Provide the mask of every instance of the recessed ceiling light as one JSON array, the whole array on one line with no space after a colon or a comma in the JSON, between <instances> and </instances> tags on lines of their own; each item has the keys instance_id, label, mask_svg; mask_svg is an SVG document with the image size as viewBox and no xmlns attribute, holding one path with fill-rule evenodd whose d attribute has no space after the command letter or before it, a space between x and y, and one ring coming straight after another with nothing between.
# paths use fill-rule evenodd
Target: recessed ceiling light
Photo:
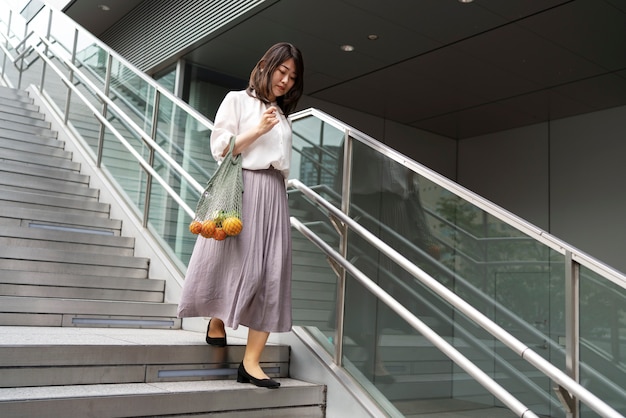
<instances>
[{"instance_id":1,"label":"recessed ceiling light","mask_svg":"<svg viewBox=\"0 0 626 418\"><path fill-rule=\"evenodd\" d=\"M104 4L101 4L97 6L99 9L106 12L106 11L110 11L110 7Z\"/></svg>"},{"instance_id":2,"label":"recessed ceiling light","mask_svg":"<svg viewBox=\"0 0 626 418\"><path fill-rule=\"evenodd\" d=\"M340 46L340 49L345 52L352 52L354 49L355 48L351 45L345 44L347 45L344 45Z\"/></svg>"},{"instance_id":3,"label":"recessed ceiling light","mask_svg":"<svg viewBox=\"0 0 626 418\"><path fill-rule=\"evenodd\" d=\"M369 36L368 34L368 39L371 40L376 40L380 37L378 35L374 34L370 34Z\"/></svg>"},{"instance_id":4,"label":"recessed ceiling light","mask_svg":"<svg viewBox=\"0 0 626 418\"><path fill-rule=\"evenodd\" d=\"M461 3L471 3L475 0L457 0Z\"/></svg>"}]
</instances>

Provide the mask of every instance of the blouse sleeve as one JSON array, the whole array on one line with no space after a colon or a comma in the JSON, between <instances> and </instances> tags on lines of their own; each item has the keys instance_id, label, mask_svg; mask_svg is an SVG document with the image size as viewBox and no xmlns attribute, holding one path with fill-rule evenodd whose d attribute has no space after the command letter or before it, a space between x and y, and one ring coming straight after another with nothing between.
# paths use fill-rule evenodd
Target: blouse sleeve
<instances>
[{"instance_id":1,"label":"blouse sleeve","mask_svg":"<svg viewBox=\"0 0 626 418\"><path fill-rule=\"evenodd\" d=\"M234 92L229 92L225 97L217 111L214 123L214 128L210 136L211 151L213 156L216 161L221 161L223 158L223 153L225 149L229 145L231 137L239 134L238 130L240 115L240 108Z\"/></svg>"}]
</instances>

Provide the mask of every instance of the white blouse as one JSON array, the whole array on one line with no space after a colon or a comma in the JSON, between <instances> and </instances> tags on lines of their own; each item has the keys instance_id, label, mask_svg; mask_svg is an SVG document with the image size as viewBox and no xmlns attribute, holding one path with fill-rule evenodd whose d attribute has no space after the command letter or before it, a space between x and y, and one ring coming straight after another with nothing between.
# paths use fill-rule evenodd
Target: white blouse
<instances>
[{"instance_id":1,"label":"white blouse","mask_svg":"<svg viewBox=\"0 0 626 418\"><path fill-rule=\"evenodd\" d=\"M269 106L260 100L250 96L245 90L228 92L216 114L213 131L210 139L212 156L219 162L223 161L222 153L229 145L231 136L244 132L256 126L259 122L263 113ZM246 148L242 153L242 168L252 170L268 169L272 166L281 172L287 180L289 173L292 149L292 131L290 123L275 103L279 113L279 123L268 132L260 137Z\"/></svg>"}]
</instances>

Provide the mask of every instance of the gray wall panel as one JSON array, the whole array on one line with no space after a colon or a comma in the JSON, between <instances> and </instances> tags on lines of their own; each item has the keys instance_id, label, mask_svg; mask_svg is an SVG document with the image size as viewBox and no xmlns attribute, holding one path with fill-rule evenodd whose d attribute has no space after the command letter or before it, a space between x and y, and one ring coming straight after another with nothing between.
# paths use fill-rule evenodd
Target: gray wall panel
<instances>
[{"instance_id":1,"label":"gray wall panel","mask_svg":"<svg viewBox=\"0 0 626 418\"><path fill-rule=\"evenodd\" d=\"M548 124L540 124L460 141L459 150L459 183L609 265L626 273L626 260L623 255L626 238L626 224L623 217L626 212L626 196L623 192L626 167L623 162L626 151L626 124L626 106L610 109L553 121Z\"/></svg>"}]
</instances>

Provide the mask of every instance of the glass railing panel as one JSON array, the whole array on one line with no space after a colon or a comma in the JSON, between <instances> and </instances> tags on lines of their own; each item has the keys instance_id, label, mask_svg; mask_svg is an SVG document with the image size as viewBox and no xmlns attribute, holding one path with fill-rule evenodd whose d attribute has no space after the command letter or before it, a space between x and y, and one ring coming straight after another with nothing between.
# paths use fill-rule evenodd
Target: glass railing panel
<instances>
[{"instance_id":1,"label":"glass railing panel","mask_svg":"<svg viewBox=\"0 0 626 418\"><path fill-rule=\"evenodd\" d=\"M145 205L146 182L148 175L129 151L107 127L104 131L104 138L102 156L102 166L117 183L127 201L135 208L139 219L143 219L143 212ZM127 129L124 122L110 115L108 118L117 131L129 142L133 149L137 151L144 160L148 161L150 153L148 148L138 136L134 132Z\"/></svg>"},{"instance_id":2,"label":"glass railing panel","mask_svg":"<svg viewBox=\"0 0 626 418\"><path fill-rule=\"evenodd\" d=\"M626 417L626 293L623 288L605 279L598 274L585 267L581 267L580 272L580 380L582 384L597 396ZM599 416L587 408L583 408L581 417L586 418Z\"/></svg>"},{"instance_id":3,"label":"glass railing panel","mask_svg":"<svg viewBox=\"0 0 626 418\"><path fill-rule=\"evenodd\" d=\"M217 164L211 153L210 144L211 130L165 96L160 96L158 109L157 132L156 142L198 182L204 186L217 168Z\"/></svg>"},{"instance_id":4,"label":"glass railing panel","mask_svg":"<svg viewBox=\"0 0 626 418\"><path fill-rule=\"evenodd\" d=\"M315 245L299 234L293 234L293 313L295 325L307 327L310 331L330 354L334 356L335 346L337 276L333 271L325 256ZM290 177L299 179L325 198L339 205L341 178L339 159L344 137L343 132L315 117L308 117L293 122L293 150ZM320 212L319 208L296 191L289 193L290 214L305 224L335 249L339 248L339 236L326 215Z\"/></svg>"},{"instance_id":5,"label":"glass railing panel","mask_svg":"<svg viewBox=\"0 0 626 418\"><path fill-rule=\"evenodd\" d=\"M90 34L86 34L81 32L79 36L79 41L77 47L75 59L75 65L80 69L84 76L88 78L93 84L103 91L105 86L108 56L108 52L97 44L93 42L93 39Z\"/></svg>"},{"instance_id":6,"label":"glass railing panel","mask_svg":"<svg viewBox=\"0 0 626 418\"><path fill-rule=\"evenodd\" d=\"M313 116L297 120L293 124L293 152L291 166L290 178L296 178L306 185L313 188L325 198L338 205L341 192L341 178L344 132L329 124Z\"/></svg>"},{"instance_id":7,"label":"glass railing panel","mask_svg":"<svg viewBox=\"0 0 626 418\"><path fill-rule=\"evenodd\" d=\"M156 141L172 160L178 164L204 187L218 166L210 151L210 138L211 130L165 96L160 96L157 112ZM190 257L196 237L189 233L188 228L190 220L187 215L180 211L171 209L165 212L150 212L150 221L157 231L167 231L167 236L161 235L181 259L186 263ZM193 210L199 198L199 192L184 178L176 172L168 161L157 155L153 166L160 176L167 181L169 186L176 191L189 207ZM160 205L161 201L151 202L151 209L154 204ZM170 201L170 196L161 198Z\"/></svg>"},{"instance_id":8,"label":"glass railing panel","mask_svg":"<svg viewBox=\"0 0 626 418\"><path fill-rule=\"evenodd\" d=\"M150 195L150 210L148 216L148 222L153 233L186 265L191 255L197 236L190 233L187 227L192 219L168 193L161 184L156 181L152 183ZM192 209L200 194L182 184L180 177L163 158L157 155L152 166L165 182L180 195L185 195L190 197L186 202ZM196 196L192 200L191 196Z\"/></svg>"},{"instance_id":9,"label":"glass railing panel","mask_svg":"<svg viewBox=\"0 0 626 418\"><path fill-rule=\"evenodd\" d=\"M123 62L113 57L111 68L109 96L144 132L150 134L152 127L154 104L155 89L151 84Z\"/></svg>"},{"instance_id":10,"label":"glass railing panel","mask_svg":"<svg viewBox=\"0 0 626 418\"><path fill-rule=\"evenodd\" d=\"M377 152L365 144L355 141L354 146L350 215L371 232L427 273L523 341L547 357L559 356L558 334L560 323L552 324L551 312L558 317L563 311L562 299L555 303L553 287L563 285L555 271L562 271L563 258L480 208L443 189L389 157ZM457 350L479 365L483 371L494 378L525 402L548 412L554 402L549 380L538 376L520 360L511 358L510 351L424 287L410 275L358 236L349 235L349 256L362 271L440 335L449 337ZM493 406L499 406L493 397L451 362L447 362L452 374L445 385L432 385L429 390L415 390L418 399L444 397ZM356 286L353 307L359 312L365 300L371 299L367 310L370 317L365 323L377 323L376 341L394 332L406 338L410 333L403 321L394 325L380 302L359 293ZM405 368L398 377L402 381L420 381L430 376L427 368ZM349 295L346 300L346 324L347 335L351 326L356 326L355 335L359 334L359 320L365 313L350 316ZM388 393L392 401L396 395Z\"/></svg>"},{"instance_id":11,"label":"glass railing panel","mask_svg":"<svg viewBox=\"0 0 626 418\"><path fill-rule=\"evenodd\" d=\"M292 238L293 253L292 260L292 311L294 325L306 327L332 357L335 352L336 309L337 277L330 265L325 254L310 241L300 234L293 233ZM334 248L338 248L338 236L328 219L320 213L318 208L297 191L290 191L288 200L290 208L290 214L298 219L330 245Z\"/></svg>"}]
</instances>

